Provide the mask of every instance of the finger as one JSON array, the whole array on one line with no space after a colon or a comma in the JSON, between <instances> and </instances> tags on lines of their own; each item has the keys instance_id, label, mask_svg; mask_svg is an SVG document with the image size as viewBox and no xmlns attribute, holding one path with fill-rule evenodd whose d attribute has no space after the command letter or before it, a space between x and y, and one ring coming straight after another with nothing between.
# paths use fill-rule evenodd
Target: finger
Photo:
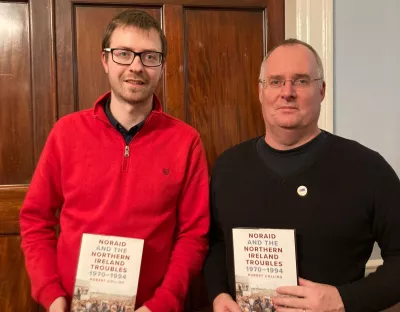
<instances>
[{"instance_id":1,"label":"finger","mask_svg":"<svg viewBox=\"0 0 400 312\"><path fill-rule=\"evenodd\" d=\"M277 293L281 295L285 295L301 297L306 297L307 292L307 288L303 286L283 286L276 289Z\"/></svg>"},{"instance_id":2,"label":"finger","mask_svg":"<svg viewBox=\"0 0 400 312\"><path fill-rule=\"evenodd\" d=\"M305 306L306 306L306 299L294 297L275 297L273 300L273 304L275 305L293 308L301 308Z\"/></svg>"},{"instance_id":3,"label":"finger","mask_svg":"<svg viewBox=\"0 0 400 312\"><path fill-rule=\"evenodd\" d=\"M276 312L302 312L307 311L307 310L299 308L294 308L280 307L276 307Z\"/></svg>"},{"instance_id":4,"label":"finger","mask_svg":"<svg viewBox=\"0 0 400 312\"><path fill-rule=\"evenodd\" d=\"M299 278L299 285L301 286L312 287L316 285L316 283L312 282L312 281L301 278Z\"/></svg>"}]
</instances>

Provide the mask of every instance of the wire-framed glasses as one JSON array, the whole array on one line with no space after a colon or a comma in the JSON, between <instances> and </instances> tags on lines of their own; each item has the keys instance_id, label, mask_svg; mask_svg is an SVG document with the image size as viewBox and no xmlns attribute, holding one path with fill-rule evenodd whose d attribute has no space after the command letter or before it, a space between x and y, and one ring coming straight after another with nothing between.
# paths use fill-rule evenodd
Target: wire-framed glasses
<instances>
[{"instance_id":1,"label":"wire-framed glasses","mask_svg":"<svg viewBox=\"0 0 400 312\"><path fill-rule=\"evenodd\" d=\"M323 80L323 78L316 78L312 79L311 77L298 77L300 78L290 79L283 79L273 78L263 79L259 79L259 83L262 83L264 88L281 88L285 85L287 81L290 81L293 87L298 88L306 88L310 86L312 82L316 81Z\"/></svg>"}]
</instances>

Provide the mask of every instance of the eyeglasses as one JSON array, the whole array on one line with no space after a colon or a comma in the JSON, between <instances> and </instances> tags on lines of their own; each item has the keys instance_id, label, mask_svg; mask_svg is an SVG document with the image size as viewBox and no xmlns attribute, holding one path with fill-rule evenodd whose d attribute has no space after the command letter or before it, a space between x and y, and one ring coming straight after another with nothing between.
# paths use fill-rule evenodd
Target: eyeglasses
<instances>
[{"instance_id":1,"label":"eyeglasses","mask_svg":"<svg viewBox=\"0 0 400 312\"><path fill-rule=\"evenodd\" d=\"M290 79L277 79L273 78L264 80L260 79L259 78L259 83L263 84L264 88L268 87L271 88L277 88L275 89L281 88L286 85L287 80L291 82L293 87L298 88L305 88L309 87L312 82L316 81L323 80L323 78L318 78L312 79L308 77L300 77L302 78Z\"/></svg>"},{"instance_id":2,"label":"eyeglasses","mask_svg":"<svg viewBox=\"0 0 400 312\"><path fill-rule=\"evenodd\" d=\"M125 49L113 48L106 48L102 51L109 52L112 54L112 60L116 63L122 65L131 65L137 55L140 59L143 65L147 67L156 67L161 65L163 60L163 54L159 52L152 51L136 52L129 50Z\"/></svg>"}]
</instances>

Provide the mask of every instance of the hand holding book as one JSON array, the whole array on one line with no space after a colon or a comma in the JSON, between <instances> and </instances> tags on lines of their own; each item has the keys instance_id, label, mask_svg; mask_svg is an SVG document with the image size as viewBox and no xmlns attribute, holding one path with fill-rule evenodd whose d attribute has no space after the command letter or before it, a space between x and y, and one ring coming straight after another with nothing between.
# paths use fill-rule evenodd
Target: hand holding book
<instances>
[{"instance_id":1,"label":"hand holding book","mask_svg":"<svg viewBox=\"0 0 400 312\"><path fill-rule=\"evenodd\" d=\"M213 311L216 312L241 312L241 310L239 306L228 293L222 293L221 294L217 296L214 300L213 305Z\"/></svg>"},{"instance_id":2,"label":"hand holding book","mask_svg":"<svg viewBox=\"0 0 400 312\"><path fill-rule=\"evenodd\" d=\"M340 295L336 287L324 284L316 283L300 278L299 279L299 286L284 286L277 288L278 296L273 298L273 302L276 307L289 307L292 309L302 309L306 311L325 311L344 312L344 305Z\"/></svg>"},{"instance_id":3,"label":"hand holding book","mask_svg":"<svg viewBox=\"0 0 400 312\"><path fill-rule=\"evenodd\" d=\"M51 304L49 308L49 312L66 312L68 311L67 307L67 303L66 298L62 297L59 297Z\"/></svg>"},{"instance_id":4,"label":"hand holding book","mask_svg":"<svg viewBox=\"0 0 400 312\"><path fill-rule=\"evenodd\" d=\"M145 306L143 306L141 307L134 312L151 312L150 309L149 309Z\"/></svg>"}]
</instances>

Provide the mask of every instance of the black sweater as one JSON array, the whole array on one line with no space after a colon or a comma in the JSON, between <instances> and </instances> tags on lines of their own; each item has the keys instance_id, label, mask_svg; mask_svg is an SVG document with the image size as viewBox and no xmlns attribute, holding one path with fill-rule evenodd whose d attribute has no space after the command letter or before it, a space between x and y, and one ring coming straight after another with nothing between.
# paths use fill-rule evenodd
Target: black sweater
<instances>
[{"instance_id":1,"label":"black sweater","mask_svg":"<svg viewBox=\"0 0 400 312\"><path fill-rule=\"evenodd\" d=\"M211 301L220 293L225 292L235 296L232 243L232 227L291 228L296 229L298 272L300 277L316 282L333 285L337 287L344 303L346 312L358 312L379 311L400 301L400 182L396 174L386 161L377 153L355 142L328 133L324 144L315 160L299 172L283 179L266 166L257 153L256 146L257 138L247 141L232 148L223 153L216 162L213 172L211 186L211 209L212 217L210 235L210 250L204 266L206 283ZM376 272L364 278L365 265L369 258L375 241L377 241L382 251L384 265L378 268ZM297 194L297 188L302 185L308 188L307 196L302 197Z\"/></svg>"}]
</instances>

